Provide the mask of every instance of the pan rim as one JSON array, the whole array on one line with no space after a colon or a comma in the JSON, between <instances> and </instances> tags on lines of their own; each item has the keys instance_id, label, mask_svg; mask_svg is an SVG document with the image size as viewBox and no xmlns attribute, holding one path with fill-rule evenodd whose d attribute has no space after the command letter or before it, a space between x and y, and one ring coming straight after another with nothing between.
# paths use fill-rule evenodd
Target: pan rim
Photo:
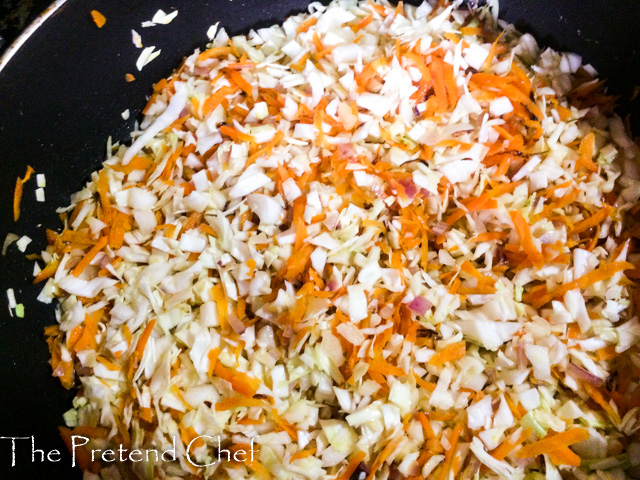
<instances>
[{"instance_id":1,"label":"pan rim","mask_svg":"<svg viewBox=\"0 0 640 480\"><path fill-rule=\"evenodd\" d=\"M48 19L58 11L62 7L66 4L68 0L56 0L48 7L34 20L27 27L10 45L0 57L0 74L18 51L26 42L44 23Z\"/></svg>"}]
</instances>

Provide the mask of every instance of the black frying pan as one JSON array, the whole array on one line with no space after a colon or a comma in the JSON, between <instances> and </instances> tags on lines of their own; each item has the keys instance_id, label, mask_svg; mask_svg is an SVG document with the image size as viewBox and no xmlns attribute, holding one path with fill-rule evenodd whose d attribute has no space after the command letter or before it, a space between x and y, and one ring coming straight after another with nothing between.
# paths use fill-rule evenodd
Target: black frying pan
<instances>
[{"instance_id":1,"label":"black frying pan","mask_svg":"<svg viewBox=\"0 0 640 480\"><path fill-rule=\"evenodd\" d=\"M9 50L13 55L0 72L0 244L8 232L28 235L34 240L26 253L36 253L45 246L44 229L60 225L54 209L69 204L69 195L80 188L103 159L107 137L112 134L113 140L125 142L154 82L169 74L193 48L205 46L207 28L218 20L231 33L247 32L249 28L280 22L289 14L304 11L309 0L205 0L159 1L67 0L17 49ZM54 308L35 301L40 288L31 285L32 264L12 246L7 257L0 257L0 437L35 437L35 447L46 452L56 449L64 452L60 462L41 462L37 452L33 464L30 439L16 441L16 467L11 467L11 440L0 439L0 480L43 478L52 479L82 478L79 472L71 469L71 461L56 431L62 423L62 413L70 407L73 393L65 391L52 376L42 330L54 322ZM534 34L542 45L578 52L609 79L610 90L620 96L621 114L631 113L637 135L640 122L640 100L629 101L634 87L640 83L640 43L636 35L640 6L639 0L501 0L501 17ZM47 176L46 203L35 203L33 180L26 186L20 222L13 223L11 206L16 176L23 175L28 164ZM162 49L162 55L138 73L134 65L139 52L131 43L131 28L143 34L144 44ZM150 19L159 7L168 12L178 7L179 15L170 25L141 29L140 22ZM24 320L9 317L5 289L14 288L19 301L27 307ZM92 23L89 12L94 8L106 16L107 24L100 30ZM132 112L129 120L123 122L120 113L128 108ZM125 73L133 73L137 79L130 84L125 81Z\"/></svg>"}]
</instances>

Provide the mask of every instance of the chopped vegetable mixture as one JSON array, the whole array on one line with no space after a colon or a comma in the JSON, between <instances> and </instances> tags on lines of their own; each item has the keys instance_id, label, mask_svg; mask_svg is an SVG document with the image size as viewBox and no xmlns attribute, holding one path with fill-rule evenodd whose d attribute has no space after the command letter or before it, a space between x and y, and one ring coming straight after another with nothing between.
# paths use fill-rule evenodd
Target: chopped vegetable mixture
<instances>
[{"instance_id":1,"label":"chopped vegetable mixture","mask_svg":"<svg viewBox=\"0 0 640 480\"><path fill-rule=\"evenodd\" d=\"M366 2L312 3L307 14L290 17L284 23L230 38L222 28L210 28L211 45L189 56L174 74L156 84L130 146L110 145L108 157L83 190L73 194L62 232L47 231L46 265L34 278L44 286L39 300L60 302L59 323L46 329L54 373L66 388L79 387L62 436L91 436L80 464L90 479L151 478L364 479L435 478L623 478L640 464L639 276L639 152L594 70L577 56L539 48L533 38L494 18L490 7L470 11L440 2L417 7ZM120 446L130 449L176 449L176 461L153 460L117 465L91 460L88 449ZM256 456L239 461L215 461L218 449L247 450L255 439ZM16 185L16 219L22 185L30 171Z\"/></svg>"}]
</instances>

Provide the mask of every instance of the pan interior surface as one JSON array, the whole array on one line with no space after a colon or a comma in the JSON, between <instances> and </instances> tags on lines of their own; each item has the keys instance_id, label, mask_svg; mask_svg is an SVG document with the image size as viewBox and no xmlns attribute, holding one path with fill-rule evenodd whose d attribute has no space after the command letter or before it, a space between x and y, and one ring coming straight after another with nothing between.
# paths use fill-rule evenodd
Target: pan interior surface
<instances>
[{"instance_id":1,"label":"pan interior surface","mask_svg":"<svg viewBox=\"0 0 640 480\"><path fill-rule=\"evenodd\" d=\"M69 203L69 196L80 188L103 160L108 137L124 143L149 94L151 85L177 67L185 56L206 43L207 28L218 21L231 33L245 32L254 27L280 23L287 15L305 11L309 1L217 0L179 2L179 15L171 24L141 30L141 21L149 20L160 7L170 13L176 5L169 2L145 0L129 5L99 0L89 5L78 0L66 0L24 43L0 71L0 153L2 168L0 195L0 241L10 232L33 238L27 253L39 252L45 245L45 229L60 225L55 209ZM14 289L19 303L25 304L25 319L9 317L5 293L0 302L0 406L0 436L29 438L17 441L14 468L10 440L0 440L0 479L33 478L39 474L51 479L81 478L81 472L71 468L71 460L56 430L70 404L74 393L63 390L52 375L42 331L45 326L54 323L54 306L35 301L41 287L31 285L32 264L12 246L7 256L0 257L0 290ZM620 96L621 114L631 113L634 125L640 124L640 100L628 101L640 76L640 46L632 34L632 23L640 17L640 1L599 2L595 0L558 2L554 0L503 0L500 5L502 18L535 35L540 45L578 52L606 78L612 91ZM46 203L37 203L30 188L24 195L20 221L14 224L11 208L15 178L24 175L27 164L47 176ZM134 65L140 52L131 43L131 28L144 34L145 45L155 45L163 54L139 72ZM36 448L47 452L56 449L64 453L60 462L32 462L31 439L34 435ZM108 19L104 27L98 30L89 15L94 8ZM120 114L127 108L132 113L127 121ZM125 80L127 72L137 77L132 83Z\"/></svg>"}]
</instances>

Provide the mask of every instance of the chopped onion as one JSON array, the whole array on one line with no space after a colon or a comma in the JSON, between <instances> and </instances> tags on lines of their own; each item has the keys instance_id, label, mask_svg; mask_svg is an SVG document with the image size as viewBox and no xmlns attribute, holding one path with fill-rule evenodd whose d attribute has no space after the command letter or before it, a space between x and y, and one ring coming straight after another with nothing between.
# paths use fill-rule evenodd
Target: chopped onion
<instances>
[{"instance_id":1,"label":"chopped onion","mask_svg":"<svg viewBox=\"0 0 640 480\"><path fill-rule=\"evenodd\" d=\"M408 304L408 308L415 313L419 315L424 316L432 307L432 303L424 297L417 296Z\"/></svg>"},{"instance_id":2,"label":"chopped onion","mask_svg":"<svg viewBox=\"0 0 640 480\"><path fill-rule=\"evenodd\" d=\"M583 368L573 363L569 363L568 367L568 371L576 377L598 387L602 386L604 384L604 380L592 374Z\"/></svg>"}]
</instances>

